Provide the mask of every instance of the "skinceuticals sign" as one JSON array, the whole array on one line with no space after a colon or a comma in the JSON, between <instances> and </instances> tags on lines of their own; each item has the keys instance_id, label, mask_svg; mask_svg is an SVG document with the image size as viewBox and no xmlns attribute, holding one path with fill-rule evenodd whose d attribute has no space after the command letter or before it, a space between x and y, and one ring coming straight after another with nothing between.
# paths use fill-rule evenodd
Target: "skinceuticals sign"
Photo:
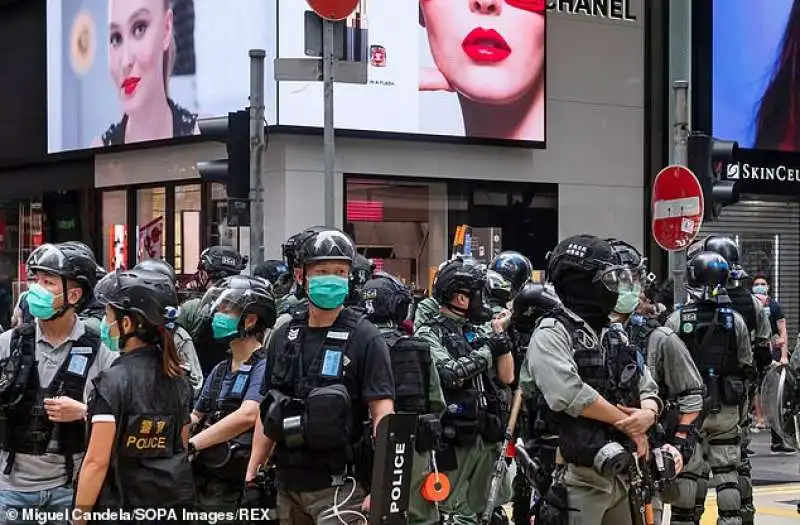
<instances>
[{"instance_id":1,"label":"skinceuticals sign","mask_svg":"<svg viewBox=\"0 0 800 525\"><path fill-rule=\"evenodd\" d=\"M631 0L549 0L547 4L548 11L553 12L561 12L575 15L579 15L616 20L633 21L637 19L630 6Z\"/></svg>"}]
</instances>

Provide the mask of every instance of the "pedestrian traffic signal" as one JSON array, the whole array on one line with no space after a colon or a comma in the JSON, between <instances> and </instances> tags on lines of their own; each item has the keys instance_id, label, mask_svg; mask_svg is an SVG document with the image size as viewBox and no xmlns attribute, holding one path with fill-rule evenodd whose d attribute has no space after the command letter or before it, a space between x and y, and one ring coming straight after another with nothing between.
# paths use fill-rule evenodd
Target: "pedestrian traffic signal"
<instances>
[{"instance_id":1,"label":"pedestrian traffic signal","mask_svg":"<svg viewBox=\"0 0 800 525\"><path fill-rule=\"evenodd\" d=\"M248 199L250 191L250 116L247 109L230 113L226 117L212 118L199 120L199 127L201 135L208 138L226 143L227 159L222 159L199 163L197 167L200 177L206 181L226 184L228 199Z\"/></svg>"},{"instance_id":2,"label":"pedestrian traffic signal","mask_svg":"<svg viewBox=\"0 0 800 525\"><path fill-rule=\"evenodd\" d=\"M722 208L738 202L740 198L738 185L736 181L723 180L722 175L728 164L733 163L738 151L738 142L716 139L706 134L692 132L688 139L688 167L698 178L702 186L704 199L704 221L714 221L719 217Z\"/></svg>"}]
</instances>

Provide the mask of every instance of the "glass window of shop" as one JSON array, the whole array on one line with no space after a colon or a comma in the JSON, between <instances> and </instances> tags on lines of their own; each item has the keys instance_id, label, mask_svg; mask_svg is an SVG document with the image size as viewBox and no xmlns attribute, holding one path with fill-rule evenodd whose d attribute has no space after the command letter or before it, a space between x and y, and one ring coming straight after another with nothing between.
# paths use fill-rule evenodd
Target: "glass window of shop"
<instances>
[{"instance_id":1,"label":"glass window of shop","mask_svg":"<svg viewBox=\"0 0 800 525\"><path fill-rule=\"evenodd\" d=\"M137 204L136 247L136 263L148 259L160 259L165 257L166 240L165 235L165 226L167 202L166 203L167 192L165 187L142 188L137 190L136 200Z\"/></svg>"},{"instance_id":2,"label":"glass window of shop","mask_svg":"<svg viewBox=\"0 0 800 525\"><path fill-rule=\"evenodd\" d=\"M557 184L516 184L499 182L404 180L377 177L347 176L346 180L345 227L356 243L360 253L374 260L379 268L396 275L412 286L430 289L432 278L440 263L449 257L457 225L465 224L472 227L472 255L487 263L499 251L509 249L518 250L531 258L535 268L543 269L545 254L557 243L558 227L558 205Z\"/></svg>"},{"instance_id":3,"label":"glass window of shop","mask_svg":"<svg viewBox=\"0 0 800 525\"><path fill-rule=\"evenodd\" d=\"M178 274L190 274L196 271L201 251L201 206L202 200L200 183L175 186L174 236L175 240L174 266Z\"/></svg>"},{"instance_id":4,"label":"glass window of shop","mask_svg":"<svg viewBox=\"0 0 800 525\"><path fill-rule=\"evenodd\" d=\"M102 211L102 230L101 235L103 251L99 258L108 270L127 267L127 192L124 190L102 191L101 207Z\"/></svg>"}]
</instances>

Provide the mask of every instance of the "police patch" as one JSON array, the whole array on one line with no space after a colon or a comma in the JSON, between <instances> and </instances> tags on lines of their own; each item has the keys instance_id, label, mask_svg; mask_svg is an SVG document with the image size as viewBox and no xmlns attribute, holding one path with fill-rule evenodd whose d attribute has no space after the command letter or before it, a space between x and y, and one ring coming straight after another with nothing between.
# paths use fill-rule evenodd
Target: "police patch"
<instances>
[{"instance_id":1,"label":"police patch","mask_svg":"<svg viewBox=\"0 0 800 525\"><path fill-rule=\"evenodd\" d=\"M692 333L694 329L694 325L691 323L686 322L682 326L682 332L687 333Z\"/></svg>"},{"instance_id":2,"label":"police patch","mask_svg":"<svg viewBox=\"0 0 800 525\"><path fill-rule=\"evenodd\" d=\"M341 370L343 352L341 350L331 349L325 349L325 352L320 374L322 377L333 378L339 377Z\"/></svg>"},{"instance_id":3,"label":"police patch","mask_svg":"<svg viewBox=\"0 0 800 525\"><path fill-rule=\"evenodd\" d=\"M243 394L244 390L247 380L249 373L240 373L237 374L233 385L231 389L231 393L238 395Z\"/></svg>"},{"instance_id":4,"label":"police patch","mask_svg":"<svg viewBox=\"0 0 800 525\"><path fill-rule=\"evenodd\" d=\"M292 341L296 340L299 334L300 330L299 328L294 328L288 331L287 338L288 340Z\"/></svg>"},{"instance_id":5,"label":"police patch","mask_svg":"<svg viewBox=\"0 0 800 525\"><path fill-rule=\"evenodd\" d=\"M82 377L86 372L87 367L88 369L88 358L84 355L79 355L71 354L70 356L67 370L68 372Z\"/></svg>"}]
</instances>

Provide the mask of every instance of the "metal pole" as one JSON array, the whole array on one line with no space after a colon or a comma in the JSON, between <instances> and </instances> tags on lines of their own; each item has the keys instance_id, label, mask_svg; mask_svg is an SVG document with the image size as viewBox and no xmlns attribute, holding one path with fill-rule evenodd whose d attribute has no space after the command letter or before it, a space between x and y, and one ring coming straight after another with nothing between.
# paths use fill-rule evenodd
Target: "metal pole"
<instances>
[{"instance_id":1,"label":"metal pole","mask_svg":"<svg viewBox=\"0 0 800 525\"><path fill-rule=\"evenodd\" d=\"M670 114L673 133L671 137L671 164L687 165L687 148L690 123L691 40L692 0L670 0L668 5L669 13L669 78L672 85L671 110ZM686 298L685 270L686 266L686 250L669 253L669 264L674 284L674 300L676 307L685 302Z\"/></svg>"},{"instance_id":2,"label":"metal pole","mask_svg":"<svg viewBox=\"0 0 800 525\"><path fill-rule=\"evenodd\" d=\"M264 81L265 71L265 51L260 49L253 49L249 51L250 63L250 137L251 141L250 158L250 268L265 260L264 223L263 203L264 199L262 183L263 166L265 149L265 85Z\"/></svg>"},{"instance_id":3,"label":"metal pole","mask_svg":"<svg viewBox=\"0 0 800 525\"><path fill-rule=\"evenodd\" d=\"M687 149L689 130L689 115L688 104L689 82L685 80L674 81L673 87L675 104L675 111L673 159L673 164L686 166L688 161ZM686 299L686 286L685 275L687 262L685 249L670 253L670 267L672 271L674 286L674 302L676 306L682 304Z\"/></svg>"},{"instance_id":4,"label":"metal pole","mask_svg":"<svg viewBox=\"0 0 800 525\"><path fill-rule=\"evenodd\" d=\"M335 226L335 143L334 120L334 68L336 59L334 45L334 22L327 20L323 20L323 74L324 96L324 174L324 215L325 225L331 227Z\"/></svg>"}]
</instances>

